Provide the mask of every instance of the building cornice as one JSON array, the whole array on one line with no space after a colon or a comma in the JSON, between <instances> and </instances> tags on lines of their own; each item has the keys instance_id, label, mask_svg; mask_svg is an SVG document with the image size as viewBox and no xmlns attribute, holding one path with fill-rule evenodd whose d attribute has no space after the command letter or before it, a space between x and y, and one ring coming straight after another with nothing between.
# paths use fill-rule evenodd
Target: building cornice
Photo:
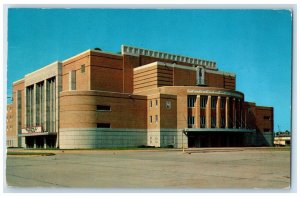
<instances>
[{"instance_id":1,"label":"building cornice","mask_svg":"<svg viewBox=\"0 0 300 197\"><path fill-rule=\"evenodd\" d=\"M195 66L202 66L208 69L218 70L217 69L217 67L216 62L195 58L184 56L172 54L167 53L158 51L151 50L140 48L135 47L126 45L122 45L121 48L122 54L129 55L138 56L142 55L152 57L164 59L181 62L197 65Z\"/></svg>"}]
</instances>

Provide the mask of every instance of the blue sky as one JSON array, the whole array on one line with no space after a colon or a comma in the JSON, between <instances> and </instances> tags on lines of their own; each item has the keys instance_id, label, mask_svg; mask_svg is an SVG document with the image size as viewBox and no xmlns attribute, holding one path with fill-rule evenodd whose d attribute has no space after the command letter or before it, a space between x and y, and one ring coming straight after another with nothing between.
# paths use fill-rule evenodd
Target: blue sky
<instances>
[{"instance_id":1,"label":"blue sky","mask_svg":"<svg viewBox=\"0 0 300 197\"><path fill-rule=\"evenodd\" d=\"M283 130L290 130L291 88L291 74L292 22L291 13L287 10L176 10L168 9L146 10L130 9L126 10L106 9L8 9L8 63L7 67L8 97L12 93L12 82L21 78L26 74L58 60L63 60L88 49L98 47L105 51L119 52L121 44L123 44L193 57L217 61L218 70L237 73L237 90L244 92L246 101L256 102L257 105L274 106L274 131L278 130L278 125Z\"/></svg>"}]
</instances>

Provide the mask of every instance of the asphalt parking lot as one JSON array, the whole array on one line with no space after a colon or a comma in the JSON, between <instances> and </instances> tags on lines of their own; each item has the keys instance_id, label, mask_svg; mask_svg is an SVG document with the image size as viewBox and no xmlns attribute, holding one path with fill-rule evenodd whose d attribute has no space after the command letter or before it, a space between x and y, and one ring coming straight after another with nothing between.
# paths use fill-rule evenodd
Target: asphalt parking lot
<instances>
[{"instance_id":1,"label":"asphalt parking lot","mask_svg":"<svg viewBox=\"0 0 300 197\"><path fill-rule=\"evenodd\" d=\"M140 151L134 150L127 150L119 151L113 150L105 151L101 150L65 151L53 151L55 156L8 156L6 160L6 176L7 184L9 189L24 187L69 188L128 188L135 189L148 188L171 189L187 189L191 188L200 189L214 189L218 188L222 189L226 188L231 189L246 189L261 188L268 189L272 188L283 189L288 189L290 185L290 153L289 149L282 150L262 148L225 148L223 149L197 149L189 150L183 153L179 150Z\"/></svg>"}]
</instances>

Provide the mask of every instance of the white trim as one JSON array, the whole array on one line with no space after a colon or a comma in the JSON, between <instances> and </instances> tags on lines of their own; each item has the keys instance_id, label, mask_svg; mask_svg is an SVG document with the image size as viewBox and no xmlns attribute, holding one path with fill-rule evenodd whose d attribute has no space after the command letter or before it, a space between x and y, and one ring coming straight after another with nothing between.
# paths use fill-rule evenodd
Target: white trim
<instances>
[{"instance_id":1,"label":"white trim","mask_svg":"<svg viewBox=\"0 0 300 197\"><path fill-rule=\"evenodd\" d=\"M24 76L23 78L15 81L12 83L15 84L21 82L23 80L25 80Z\"/></svg>"},{"instance_id":2,"label":"white trim","mask_svg":"<svg viewBox=\"0 0 300 197\"><path fill-rule=\"evenodd\" d=\"M141 66L134 68L134 72L135 71L143 69L148 68L155 66L164 66L172 68L177 68L181 69L188 70L196 71L196 68L195 67L191 67L182 65L175 64L165 63L157 61L152 63L151 63Z\"/></svg>"},{"instance_id":3,"label":"white trim","mask_svg":"<svg viewBox=\"0 0 300 197\"><path fill-rule=\"evenodd\" d=\"M92 52L102 53L105 54L114 55L122 57L124 55L120 54L119 54L111 52L102 51L91 49L89 50Z\"/></svg>"},{"instance_id":4,"label":"white trim","mask_svg":"<svg viewBox=\"0 0 300 197\"><path fill-rule=\"evenodd\" d=\"M187 89L187 93L189 96L190 92L192 94L203 94L208 95L206 94L213 95L211 94L216 95L214 94L218 95L222 95L231 96L235 97L242 98L244 97L242 93L236 93L227 91L219 90L203 90L191 89Z\"/></svg>"},{"instance_id":5,"label":"white trim","mask_svg":"<svg viewBox=\"0 0 300 197\"><path fill-rule=\"evenodd\" d=\"M214 69L214 70L217 69L217 66L215 61L211 61L200 59L184 56L172 54L167 53L158 51L151 50L140 48L135 47L126 45L121 45L121 49L123 56L124 54L136 56L143 55L158 58L166 59L188 63L205 66L205 68Z\"/></svg>"},{"instance_id":6,"label":"white trim","mask_svg":"<svg viewBox=\"0 0 300 197\"><path fill-rule=\"evenodd\" d=\"M72 56L69 58L62 61L62 63L65 63L67 61L77 57L84 54L85 53L90 52L94 52L107 54L111 55L122 56L122 54L119 54L111 52L107 52L91 49L87 49L89 50L86 50L76 55Z\"/></svg>"},{"instance_id":7,"label":"white trim","mask_svg":"<svg viewBox=\"0 0 300 197\"><path fill-rule=\"evenodd\" d=\"M206 69L205 72L210 73L222 75L234 77L237 75L234 73L220 71L210 70Z\"/></svg>"},{"instance_id":8,"label":"white trim","mask_svg":"<svg viewBox=\"0 0 300 197\"><path fill-rule=\"evenodd\" d=\"M65 63L67 61L77 57L83 54L91 51L90 49L87 50L82 52L76 55L72 56L69 58L62 61L62 63Z\"/></svg>"},{"instance_id":9,"label":"white trim","mask_svg":"<svg viewBox=\"0 0 300 197\"><path fill-rule=\"evenodd\" d=\"M46 65L41 68L34 71L25 75L25 78L29 76L30 75L43 71L43 70L48 68L52 66L57 66L61 63L63 62L57 61L56 61L51 63L47 65Z\"/></svg>"}]
</instances>

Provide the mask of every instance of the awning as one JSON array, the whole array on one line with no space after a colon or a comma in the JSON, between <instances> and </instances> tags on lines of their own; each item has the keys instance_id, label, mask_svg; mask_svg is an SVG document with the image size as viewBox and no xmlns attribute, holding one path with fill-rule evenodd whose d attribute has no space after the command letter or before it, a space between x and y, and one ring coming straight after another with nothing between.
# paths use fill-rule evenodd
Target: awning
<instances>
[{"instance_id":1,"label":"awning","mask_svg":"<svg viewBox=\"0 0 300 197\"><path fill-rule=\"evenodd\" d=\"M186 128L185 127L184 132L212 132L210 133L215 132L224 132L224 133L228 132L245 133L252 133L257 131L255 129L251 129L235 128Z\"/></svg>"},{"instance_id":2,"label":"awning","mask_svg":"<svg viewBox=\"0 0 300 197\"><path fill-rule=\"evenodd\" d=\"M57 133L55 132L31 132L33 133L28 133L18 134L19 137L36 136L44 136L53 135L57 135Z\"/></svg>"}]
</instances>

